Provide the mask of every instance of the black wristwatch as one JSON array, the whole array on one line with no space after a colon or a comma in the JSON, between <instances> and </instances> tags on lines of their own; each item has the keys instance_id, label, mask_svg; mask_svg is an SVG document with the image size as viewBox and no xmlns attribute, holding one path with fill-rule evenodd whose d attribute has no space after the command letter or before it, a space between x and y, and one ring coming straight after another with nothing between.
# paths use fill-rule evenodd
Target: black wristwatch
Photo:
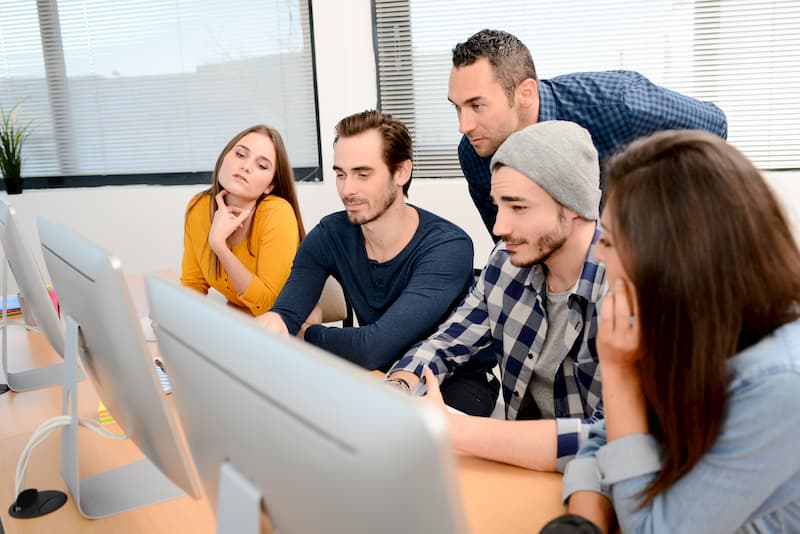
<instances>
[{"instance_id":1,"label":"black wristwatch","mask_svg":"<svg viewBox=\"0 0 800 534\"><path fill-rule=\"evenodd\" d=\"M410 384L403 378L396 377L394 378L385 379L385 383L402 391L406 393L410 393L411 389Z\"/></svg>"}]
</instances>

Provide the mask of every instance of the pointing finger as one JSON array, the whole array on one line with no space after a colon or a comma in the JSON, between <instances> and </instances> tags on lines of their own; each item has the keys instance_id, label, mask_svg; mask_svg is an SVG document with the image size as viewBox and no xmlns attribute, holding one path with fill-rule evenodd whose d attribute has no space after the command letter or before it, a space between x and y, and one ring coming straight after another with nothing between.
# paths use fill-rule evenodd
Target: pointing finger
<instances>
[{"instance_id":1,"label":"pointing finger","mask_svg":"<svg viewBox=\"0 0 800 534\"><path fill-rule=\"evenodd\" d=\"M601 324L606 328L609 328L613 330L614 322L614 305L615 296L613 291L608 291L601 303L599 315Z\"/></svg>"},{"instance_id":2,"label":"pointing finger","mask_svg":"<svg viewBox=\"0 0 800 534\"><path fill-rule=\"evenodd\" d=\"M215 197L218 209L221 209L227 206L225 204L224 201L224 196L227 195L228 191L224 189L222 189Z\"/></svg>"},{"instance_id":3,"label":"pointing finger","mask_svg":"<svg viewBox=\"0 0 800 534\"><path fill-rule=\"evenodd\" d=\"M614 308L615 322L615 328L627 328L631 312L627 290L622 279L620 278L615 281L614 294L615 292L615 304Z\"/></svg>"}]
</instances>

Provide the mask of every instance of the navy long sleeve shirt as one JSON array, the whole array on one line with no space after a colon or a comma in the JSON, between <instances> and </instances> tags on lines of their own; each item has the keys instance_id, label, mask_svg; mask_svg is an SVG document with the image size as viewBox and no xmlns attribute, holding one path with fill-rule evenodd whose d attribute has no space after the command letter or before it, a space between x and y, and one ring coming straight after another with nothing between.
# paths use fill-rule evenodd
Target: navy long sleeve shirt
<instances>
[{"instance_id":1,"label":"navy long sleeve shirt","mask_svg":"<svg viewBox=\"0 0 800 534\"><path fill-rule=\"evenodd\" d=\"M305 334L306 341L366 368L386 370L415 343L431 334L463 298L473 279L473 245L467 234L457 226L423 209L416 208L419 214L419 225L409 244L393 258L383 263L368 259L361 228L349 222L344 211L326 216L304 239L296 255L290 277L271 310L281 315L290 333L295 334L318 301L326 279L330 274L342 285L352 304L359 326L341 328L316 325L309 327Z\"/></svg>"}]
</instances>

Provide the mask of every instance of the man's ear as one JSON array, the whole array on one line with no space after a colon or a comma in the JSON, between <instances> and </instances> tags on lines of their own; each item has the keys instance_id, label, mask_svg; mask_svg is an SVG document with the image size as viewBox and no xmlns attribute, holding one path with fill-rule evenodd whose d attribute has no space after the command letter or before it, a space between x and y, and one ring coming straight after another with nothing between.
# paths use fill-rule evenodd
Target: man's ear
<instances>
[{"instance_id":1,"label":"man's ear","mask_svg":"<svg viewBox=\"0 0 800 534\"><path fill-rule=\"evenodd\" d=\"M411 160L405 160L399 164L394 174L394 179L396 184L402 187L407 183L411 176L413 167L413 164Z\"/></svg>"},{"instance_id":2,"label":"man's ear","mask_svg":"<svg viewBox=\"0 0 800 534\"><path fill-rule=\"evenodd\" d=\"M531 107L534 103L538 101L538 84L533 78L527 78L515 89L515 96L517 103L523 107Z\"/></svg>"}]
</instances>

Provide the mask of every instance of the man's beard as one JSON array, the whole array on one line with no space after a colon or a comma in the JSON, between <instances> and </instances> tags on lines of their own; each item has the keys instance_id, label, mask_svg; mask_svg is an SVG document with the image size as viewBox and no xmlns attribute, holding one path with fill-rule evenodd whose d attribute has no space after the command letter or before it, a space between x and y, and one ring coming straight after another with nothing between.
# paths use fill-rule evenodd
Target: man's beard
<instances>
[{"instance_id":1,"label":"man's beard","mask_svg":"<svg viewBox=\"0 0 800 534\"><path fill-rule=\"evenodd\" d=\"M510 260L513 265L517 267L528 267L535 264L540 264L546 261L565 244L569 236L565 216L564 218L563 208L560 208L558 216L558 225L553 230L539 238L536 244L536 248L541 251L538 256L528 260L524 260L516 263L514 254L511 255Z\"/></svg>"},{"instance_id":2,"label":"man's beard","mask_svg":"<svg viewBox=\"0 0 800 534\"><path fill-rule=\"evenodd\" d=\"M347 212L349 222L354 225L362 225L370 223L381 217L395 201L397 196L397 192L395 188L390 188L389 193L384 200L382 207L373 214L360 214Z\"/></svg>"}]
</instances>

